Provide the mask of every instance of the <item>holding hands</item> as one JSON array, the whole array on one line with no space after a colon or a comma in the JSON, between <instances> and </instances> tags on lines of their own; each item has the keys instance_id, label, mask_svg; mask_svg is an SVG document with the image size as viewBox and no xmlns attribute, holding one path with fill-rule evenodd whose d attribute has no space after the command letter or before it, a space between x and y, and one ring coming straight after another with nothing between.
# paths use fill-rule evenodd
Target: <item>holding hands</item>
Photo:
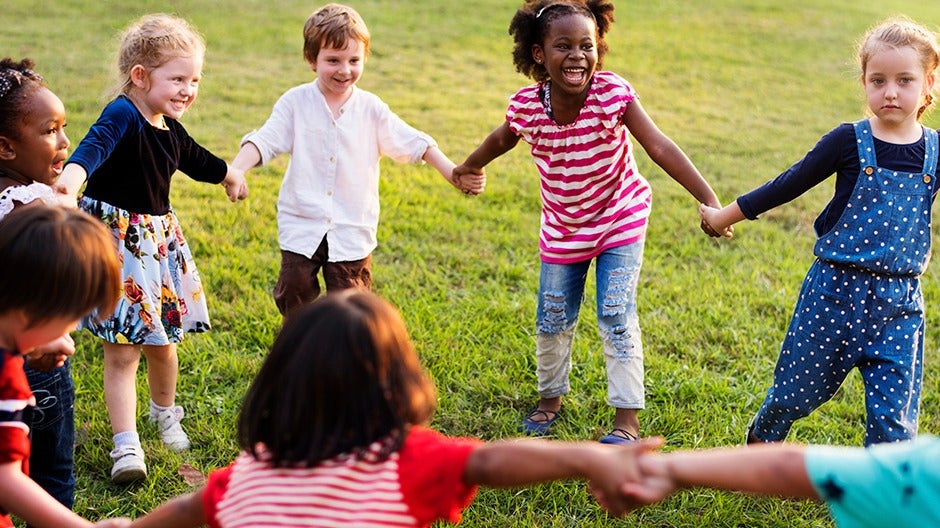
<instances>
[{"instance_id":1,"label":"holding hands","mask_svg":"<svg viewBox=\"0 0 940 528\"><path fill-rule=\"evenodd\" d=\"M224 188L227 195L232 203L245 199L248 195L248 189L244 170L230 166L225 178L221 183Z\"/></svg>"},{"instance_id":2,"label":"holding hands","mask_svg":"<svg viewBox=\"0 0 940 528\"><path fill-rule=\"evenodd\" d=\"M450 180L453 185L466 194L471 195L478 195L484 192L486 181L485 171L481 168L474 168L470 167L465 164L462 164L454 168Z\"/></svg>"}]
</instances>

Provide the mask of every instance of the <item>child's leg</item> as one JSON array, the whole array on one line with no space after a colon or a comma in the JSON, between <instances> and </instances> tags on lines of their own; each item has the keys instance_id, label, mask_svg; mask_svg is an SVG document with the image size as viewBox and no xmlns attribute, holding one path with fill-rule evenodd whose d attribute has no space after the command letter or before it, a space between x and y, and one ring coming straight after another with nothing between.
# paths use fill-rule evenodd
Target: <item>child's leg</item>
<instances>
[{"instance_id":1,"label":"child's leg","mask_svg":"<svg viewBox=\"0 0 940 528\"><path fill-rule=\"evenodd\" d=\"M877 292L869 304L875 306L880 320L884 318L884 326L879 335L873 336L875 342L868 346L858 366L865 388L866 414L867 419L865 441L866 447L876 443L912 440L918 432L919 404L923 371L924 325L924 307L918 278L879 278L871 291Z\"/></svg>"},{"instance_id":2,"label":"child's leg","mask_svg":"<svg viewBox=\"0 0 940 528\"><path fill-rule=\"evenodd\" d=\"M608 403L616 409L613 436L626 438L639 436L638 410L645 407L643 352L640 328L636 306L637 285L643 258L643 241L607 250L597 257L596 275L597 289L597 319L605 356L608 380ZM608 436L605 441L617 440Z\"/></svg>"},{"instance_id":3,"label":"child's leg","mask_svg":"<svg viewBox=\"0 0 940 528\"><path fill-rule=\"evenodd\" d=\"M190 448L190 440L179 424L183 417L183 409L175 404L175 399L178 375L178 359L176 343L165 345L143 345L143 352L147 359L148 381L151 394L150 418L158 423L161 438L171 449L179 451Z\"/></svg>"},{"instance_id":4,"label":"child's leg","mask_svg":"<svg viewBox=\"0 0 940 528\"><path fill-rule=\"evenodd\" d=\"M147 359L147 374L151 397L154 403L162 407L170 407L174 405L177 385L178 371L178 356L176 350L176 343L158 346L148 345L143 346L143 352Z\"/></svg>"},{"instance_id":5,"label":"child's leg","mask_svg":"<svg viewBox=\"0 0 940 528\"><path fill-rule=\"evenodd\" d=\"M371 254L365 258L360 260L344 262L324 262L323 267L324 282L328 292L338 291L353 288L359 288L371 290L372 284Z\"/></svg>"},{"instance_id":6,"label":"child's leg","mask_svg":"<svg viewBox=\"0 0 940 528\"><path fill-rule=\"evenodd\" d=\"M104 342L104 384L105 400L111 423L112 433L116 435L123 432L136 432L136 404L137 400L136 385L136 373L140 358L139 346Z\"/></svg>"},{"instance_id":7,"label":"child's leg","mask_svg":"<svg viewBox=\"0 0 940 528\"><path fill-rule=\"evenodd\" d=\"M69 509L73 507L75 482L73 449L74 443L74 386L70 369L70 363L68 358L62 367L55 368L47 372L36 371L27 365L25 369L30 387L37 401L36 409L29 424L31 438L30 461L30 476L48 493Z\"/></svg>"},{"instance_id":8,"label":"child's leg","mask_svg":"<svg viewBox=\"0 0 940 528\"><path fill-rule=\"evenodd\" d=\"M752 422L749 430L750 440L768 442L785 440L793 423L809 414L831 398L843 383L848 372L855 366L861 355L860 340L867 339L864 322L858 317L869 308L862 303L855 303L850 295L855 291L867 292L867 285L857 282L859 275L856 271L817 261L811 268L805 279L775 367L773 383Z\"/></svg>"},{"instance_id":9,"label":"child's leg","mask_svg":"<svg viewBox=\"0 0 940 528\"><path fill-rule=\"evenodd\" d=\"M136 427L136 373L140 358L139 346L104 342L104 384L105 400L111 423L115 447L111 453L113 464L111 471L111 478L114 483L124 484L146 478L146 466Z\"/></svg>"},{"instance_id":10,"label":"child's leg","mask_svg":"<svg viewBox=\"0 0 940 528\"><path fill-rule=\"evenodd\" d=\"M584 285L590 261L569 265L541 263L537 313L537 331L536 344L538 391L540 398L538 406L525 417L520 428L522 432L530 434L544 434L557 416L561 408L561 397L569 391L569 375L571 367L571 350L574 332L584 294Z\"/></svg>"},{"instance_id":11,"label":"child's leg","mask_svg":"<svg viewBox=\"0 0 940 528\"><path fill-rule=\"evenodd\" d=\"M321 289L317 276L322 262L326 260L327 252L325 237L316 253L310 258L288 251L281 250L281 266L276 284L273 292L276 304L281 314L285 317L298 308L311 302L319 296Z\"/></svg>"}]
</instances>

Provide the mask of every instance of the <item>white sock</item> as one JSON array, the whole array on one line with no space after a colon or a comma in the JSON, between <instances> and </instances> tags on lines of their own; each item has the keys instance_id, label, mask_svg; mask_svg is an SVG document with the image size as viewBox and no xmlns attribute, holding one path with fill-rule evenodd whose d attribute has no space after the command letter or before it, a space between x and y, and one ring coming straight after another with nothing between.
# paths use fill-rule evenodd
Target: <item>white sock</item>
<instances>
[{"instance_id":1,"label":"white sock","mask_svg":"<svg viewBox=\"0 0 940 528\"><path fill-rule=\"evenodd\" d=\"M157 415L159 412L171 409L175 406L175 402L170 405L166 407L158 405L152 400L150 400L150 407L151 415Z\"/></svg>"},{"instance_id":2,"label":"white sock","mask_svg":"<svg viewBox=\"0 0 940 528\"><path fill-rule=\"evenodd\" d=\"M134 431L125 431L115 434L112 438L116 448L118 448L127 445L135 445L140 447L140 441L138 432Z\"/></svg>"}]
</instances>

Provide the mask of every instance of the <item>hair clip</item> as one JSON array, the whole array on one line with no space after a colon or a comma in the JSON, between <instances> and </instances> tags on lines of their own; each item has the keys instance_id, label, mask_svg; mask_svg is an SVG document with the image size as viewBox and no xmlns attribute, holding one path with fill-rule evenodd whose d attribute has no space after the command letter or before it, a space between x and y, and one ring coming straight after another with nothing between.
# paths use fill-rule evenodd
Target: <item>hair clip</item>
<instances>
[{"instance_id":1,"label":"hair clip","mask_svg":"<svg viewBox=\"0 0 940 528\"><path fill-rule=\"evenodd\" d=\"M540 18L545 11L560 4L554 3L550 3L539 10L536 15L536 19Z\"/></svg>"},{"instance_id":2,"label":"hair clip","mask_svg":"<svg viewBox=\"0 0 940 528\"><path fill-rule=\"evenodd\" d=\"M15 81L16 86L21 85L24 78L29 79L35 79L41 82L43 78L31 69L25 69L22 71L9 67L0 69L0 98L5 97L12 89Z\"/></svg>"}]
</instances>

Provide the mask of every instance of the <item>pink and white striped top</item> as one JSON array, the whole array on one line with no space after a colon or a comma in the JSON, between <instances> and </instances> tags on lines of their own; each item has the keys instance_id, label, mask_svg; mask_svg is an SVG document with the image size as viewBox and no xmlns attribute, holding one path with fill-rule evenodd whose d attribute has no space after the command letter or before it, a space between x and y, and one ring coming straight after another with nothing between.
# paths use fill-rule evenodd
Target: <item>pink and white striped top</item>
<instances>
[{"instance_id":1,"label":"pink and white striped top","mask_svg":"<svg viewBox=\"0 0 940 528\"><path fill-rule=\"evenodd\" d=\"M637 168L627 127L621 122L627 107L638 96L628 82L612 72L596 71L584 105L576 121L567 125L559 125L549 116L540 96L545 85L536 84L523 88L511 97L506 117L511 130L531 145L531 152L540 174L540 191L542 203L540 238L540 257L546 263L567 264L590 259L607 249L640 241L644 237L651 204L651 188Z\"/></svg>"},{"instance_id":2,"label":"pink and white striped top","mask_svg":"<svg viewBox=\"0 0 940 528\"><path fill-rule=\"evenodd\" d=\"M276 468L243 452L229 467L211 472L202 499L210 528L314 527L329 528L425 527L437 520L460 522L462 510L472 502L477 488L462 481L468 456L482 443L477 439L447 437L430 429L418 426L411 428L401 449L383 461L377 459L382 443L376 442L365 457L340 456L312 467Z\"/></svg>"}]
</instances>

